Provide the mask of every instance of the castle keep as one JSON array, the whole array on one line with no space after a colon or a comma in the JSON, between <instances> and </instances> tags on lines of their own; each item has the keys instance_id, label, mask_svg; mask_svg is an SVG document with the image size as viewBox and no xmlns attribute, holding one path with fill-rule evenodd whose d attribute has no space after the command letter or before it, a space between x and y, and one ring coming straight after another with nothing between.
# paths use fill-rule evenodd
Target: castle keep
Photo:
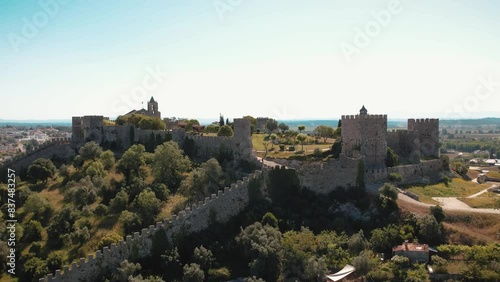
<instances>
[{"instance_id":1,"label":"castle keep","mask_svg":"<svg viewBox=\"0 0 500 282\"><path fill-rule=\"evenodd\" d=\"M361 155L365 157L365 163L366 167L384 167L387 154L387 142L386 138L387 126L387 115L369 115L365 107L363 105L359 115L354 115L347 116L343 115L341 120L342 124L342 154L348 157L357 157Z\"/></svg>"},{"instance_id":2,"label":"castle keep","mask_svg":"<svg viewBox=\"0 0 500 282\"><path fill-rule=\"evenodd\" d=\"M360 156L364 156L366 168L382 168L386 166L385 161L387 157L387 147L391 148L395 153L399 155L403 163L415 164L419 163L421 158L435 158L439 156L439 119L408 119L408 129L387 132L387 115L369 115L367 109L363 106L360 111L359 115L346 115L342 116L342 154L348 157L355 158Z\"/></svg>"}]
</instances>

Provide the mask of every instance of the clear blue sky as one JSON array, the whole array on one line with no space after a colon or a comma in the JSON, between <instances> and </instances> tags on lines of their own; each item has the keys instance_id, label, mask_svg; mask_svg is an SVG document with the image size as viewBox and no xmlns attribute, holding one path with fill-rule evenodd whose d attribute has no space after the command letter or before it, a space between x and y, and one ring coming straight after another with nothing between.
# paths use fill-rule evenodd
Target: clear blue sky
<instances>
[{"instance_id":1,"label":"clear blue sky","mask_svg":"<svg viewBox=\"0 0 500 282\"><path fill-rule=\"evenodd\" d=\"M390 118L423 117L473 117L500 116L500 20L500 1L455 1L407 0L395 1L395 10L388 9L392 1L342 1L322 0L312 1L222 0L100 1L60 0L22 1L0 0L0 119L68 119L72 116L97 114L113 117L141 107L152 95L158 101L163 117L169 116L218 119L219 112L230 118L246 115L267 116L282 119L317 118L338 118L342 114L355 114L363 103L371 113L387 113ZM364 32L368 26L373 31L366 46L355 42L358 29ZM373 13L390 13L390 20L378 24ZM348 60L345 54L346 45L357 49ZM169 75L151 78L151 72L159 72ZM491 80L488 89L482 81Z\"/></svg>"}]
</instances>

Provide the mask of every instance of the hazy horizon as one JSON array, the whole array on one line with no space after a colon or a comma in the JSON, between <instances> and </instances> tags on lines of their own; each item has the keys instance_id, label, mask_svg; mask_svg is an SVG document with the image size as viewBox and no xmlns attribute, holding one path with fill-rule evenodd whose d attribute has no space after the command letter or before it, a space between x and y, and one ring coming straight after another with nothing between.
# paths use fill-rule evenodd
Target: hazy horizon
<instances>
[{"instance_id":1,"label":"hazy horizon","mask_svg":"<svg viewBox=\"0 0 500 282\"><path fill-rule=\"evenodd\" d=\"M129 0L114 2L63 0L23 1L0 0L0 59L5 67L0 70L0 119L23 120L69 119L73 116L98 115L114 117L145 106L152 95L157 100L163 117L207 118L217 120L220 112L229 119L246 115L271 117L280 120L305 120L338 119L343 115L356 115L364 104L370 114L387 114L389 119L424 118L450 119L500 117L500 55L495 47L500 45L500 24L497 20L500 2L492 1L363 1L322 1L307 2L293 0L282 3L263 1L150 1L146 3Z\"/></svg>"}]
</instances>

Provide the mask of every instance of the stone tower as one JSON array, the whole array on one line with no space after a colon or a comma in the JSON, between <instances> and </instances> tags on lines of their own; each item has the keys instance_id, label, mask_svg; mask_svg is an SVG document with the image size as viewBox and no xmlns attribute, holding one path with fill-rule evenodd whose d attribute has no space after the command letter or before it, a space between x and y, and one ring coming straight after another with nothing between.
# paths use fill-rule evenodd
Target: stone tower
<instances>
[{"instance_id":1,"label":"stone tower","mask_svg":"<svg viewBox=\"0 0 500 282\"><path fill-rule=\"evenodd\" d=\"M251 124L249 119L238 118L233 120L234 135L233 136L234 144L236 147L235 154L237 151L239 155L237 158L249 160L252 159L252 145L251 128Z\"/></svg>"},{"instance_id":2,"label":"stone tower","mask_svg":"<svg viewBox=\"0 0 500 282\"><path fill-rule=\"evenodd\" d=\"M386 138L387 134L387 115L370 115L365 107L363 106L360 111L360 115L342 115L342 153L348 157L357 157L361 155L365 157L365 166L368 168L384 167L387 154L387 142Z\"/></svg>"},{"instance_id":3,"label":"stone tower","mask_svg":"<svg viewBox=\"0 0 500 282\"><path fill-rule=\"evenodd\" d=\"M420 153L421 157L426 157L430 158L439 157L439 119L408 119L408 131L416 131L419 139L420 147Z\"/></svg>"},{"instance_id":4,"label":"stone tower","mask_svg":"<svg viewBox=\"0 0 500 282\"><path fill-rule=\"evenodd\" d=\"M161 119L161 114L158 110L158 103L155 101L153 97L152 96L150 100L148 103L148 114L151 116L157 117Z\"/></svg>"}]
</instances>

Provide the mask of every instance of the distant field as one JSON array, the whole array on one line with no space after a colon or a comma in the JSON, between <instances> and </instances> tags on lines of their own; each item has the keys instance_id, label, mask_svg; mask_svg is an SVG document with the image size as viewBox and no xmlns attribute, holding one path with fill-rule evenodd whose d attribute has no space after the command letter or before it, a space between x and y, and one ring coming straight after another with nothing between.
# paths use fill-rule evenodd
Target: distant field
<instances>
[{"instance_id":1,"label":"distant field","mask_svg":"<svg viewBox=\"0 0 500 282\"><path fill-rule=\"evenodd\" d=\"M421 202L432 204L436 204L438 203L431 198L434 197L466 197L481 191L491 186L491 183L483 184L478 184L470 181L466 181L458 178L455 178L450 182L448 187L445 186L444 183L440 183L432 185L422 186L413 186L405 189L416 194L419 196Z\"/></svg>"}]
</instances>

